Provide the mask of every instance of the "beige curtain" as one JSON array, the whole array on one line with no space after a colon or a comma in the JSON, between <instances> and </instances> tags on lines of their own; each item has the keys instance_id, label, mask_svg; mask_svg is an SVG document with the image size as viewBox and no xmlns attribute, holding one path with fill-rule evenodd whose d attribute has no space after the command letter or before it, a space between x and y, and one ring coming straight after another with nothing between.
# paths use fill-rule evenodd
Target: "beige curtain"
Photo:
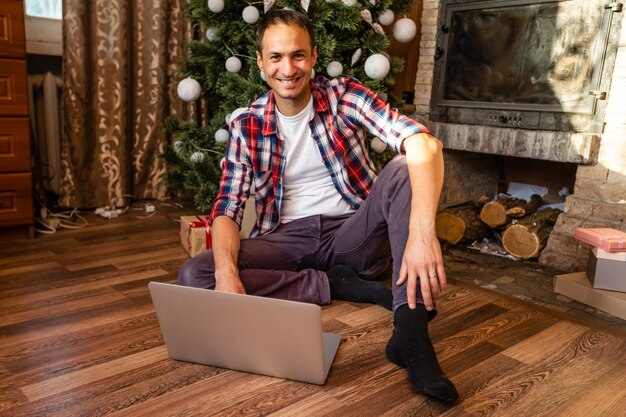
<instances>
[{"instance_id":1,"label":"beige curtain","mask_svg":"<svg viewBox=\"0 0 626 417\"><path fill-rule=\"evenodd\" d=\"M164 186L165 166L159 156L168 137L164 127L164 119L172 114L182 118L192 117L194 112L192 106L185 106L175 93L178 80L176 72L191 32L190 26L184 20L183 0L63 0L63 29L64 45L63 68L62 165L60 196L60 205L71 207L98 207L106 205L126 206L131 198L162 198L167 194Z\"/></svg>"}]
</instances>

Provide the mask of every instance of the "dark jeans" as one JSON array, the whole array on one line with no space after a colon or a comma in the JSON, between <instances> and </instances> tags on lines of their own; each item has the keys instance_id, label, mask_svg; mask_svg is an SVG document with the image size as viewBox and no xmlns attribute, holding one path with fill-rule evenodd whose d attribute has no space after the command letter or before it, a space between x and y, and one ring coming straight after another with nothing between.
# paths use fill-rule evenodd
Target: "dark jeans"
<instances>
[{"instance_id":1,"label":"dark jeans","mask_svg":"<svg viewBox=\"0 0 626 417\"><path fill-rule=\"evenodd\" d=\"M388 163L377 178L367 199L354 214L336 217L322 216L311 216L280 225L272 233L241 241L238 263L242 284L248 294L327 305L330 301L330 289L325 271L339 264L347 265L365 279L377 279L392 265L393 309L407 303L406 282L401 286L396 285L407 238L411 198L411 190L405 157L401 156ZM215 287L213 252L208 250L188 260L179 271L178 280L180 285L212 289ZM418 302L423 303L418 285Z\"/></svg>"}]
</instances>

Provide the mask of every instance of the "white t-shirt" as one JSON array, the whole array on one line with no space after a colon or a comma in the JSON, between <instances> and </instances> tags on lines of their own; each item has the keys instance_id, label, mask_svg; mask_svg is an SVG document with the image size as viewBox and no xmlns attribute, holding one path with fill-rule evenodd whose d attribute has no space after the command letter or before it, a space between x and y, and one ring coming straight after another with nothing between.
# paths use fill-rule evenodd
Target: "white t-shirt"
<instances>
[{"instance_id":1,"label":"white t-shirt","mask_svg":"<svg viewBox=\"0 0 626 417\"><path fill-rule=\"evenodd\" d=\"M342 197L335 188L328 170L325 166L319 150L311 133L309 123L314 117L312 96L307 106L299 113L293 116L284 116L277 110L278 128L284 145L286 160L283 176L283 195L280 215L282 223L313 215L340 215L356 211Z\"/></svg>"}]
</instances>

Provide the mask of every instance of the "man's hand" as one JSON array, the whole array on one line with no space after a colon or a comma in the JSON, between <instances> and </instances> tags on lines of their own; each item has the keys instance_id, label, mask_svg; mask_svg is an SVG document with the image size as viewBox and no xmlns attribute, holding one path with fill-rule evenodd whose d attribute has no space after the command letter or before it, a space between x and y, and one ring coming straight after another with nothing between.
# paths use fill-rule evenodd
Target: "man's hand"
<instances>
[{"instance_id":1,"label":"man's hand","mask_svg":"<svg viewBox=\"0 0 626 417\"><path fill-rule=\"evenodd\" d=\"M409 307L413 310L416 306L416 301L417 285L419 283L425 307L429 311L433 309L440 294L444 293L446 289L446 277L444 269L440 245L434 233L431 236L419 238L414 235L409 234L402 261L399 278L396 284L401 285L407 280L407 294Z\"/></svg>"},{"instance_id":2,"label":"man's hand","mask_svg":"<svg viewBox=\"0 0 626 417\"><path fill-rule=\"evenodd\" d=\"M216 273L216 283L215 290L218 291L229 292L234 293L245 294L245 290L238 275L230 273L219 277Z\"/></svg>"}]
</instances>

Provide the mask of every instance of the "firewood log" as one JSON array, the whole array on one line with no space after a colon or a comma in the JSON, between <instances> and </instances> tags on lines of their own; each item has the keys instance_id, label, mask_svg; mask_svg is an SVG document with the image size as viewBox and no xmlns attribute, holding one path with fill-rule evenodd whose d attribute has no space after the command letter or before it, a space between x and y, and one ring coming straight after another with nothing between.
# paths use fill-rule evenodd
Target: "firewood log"
<instances>
[{"instance_id":1,"label":"firewood log","mask_svg":"<svg viewBox=\"0 0 626 417\"><path fill-rule=\"evenodd\" d=\"M519 206L512 207L506 210L506 214L511 217L516 218L524 217L529 215L536 211L543 201L542 197L538 194L534 194L530 197L530 201L526 204Z\"/></svg>"},{"instance_id":2,"label":"firewood log","mask_svg":"<svg viewBox=\"0 0 626 417\"><path fill-rule=\"evenodd\" d=\"M507 196L501 195L495 199L485 204L482 208L480 214L480 219L492 228L497 228L511 222L511 217L507 215L507 210L517 207L524 207L529 204L525 200Z\"/></svg>"},{"instance_id":3,"label":"firewood log","mask_svg":"<svg viewBox=\"0 0 626 417\"><path fill-rule=\"evenodd\" d=\"M507 253L518 258L525 259L529 259L537 257L545 245L549 235L561 211L553 208L548 208L534 213L526 217L520 219L516 222L507 226L506 230L502 234L502 244Z\"/></svg>"},{"instance_id":4,"label":"firewood log","mask_svg":"<svg viewBox=\"0 0 626 417\"><path fill-rule=\"evenodd\" d=\"M439 239L455 244L462 242L469 242L480 239L490 234L490 230L479 218L478 208L472 203L446 209L439 213L436 217L436 234Z\"/></svg>"}]
</instances>

